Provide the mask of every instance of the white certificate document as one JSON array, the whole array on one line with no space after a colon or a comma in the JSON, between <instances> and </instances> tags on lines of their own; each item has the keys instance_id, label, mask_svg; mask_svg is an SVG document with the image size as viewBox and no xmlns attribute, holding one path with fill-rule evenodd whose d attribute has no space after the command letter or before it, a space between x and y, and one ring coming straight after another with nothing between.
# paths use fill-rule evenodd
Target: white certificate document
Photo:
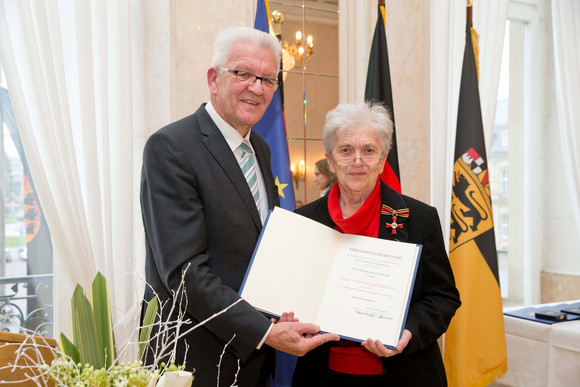
<instances>
[{"instance_id":1,"label":"white certificate document","mask_svg":"<svg viewBox=\"0 0 580 387\"><path fill-rule=\"evenodd\" d=\"M324 225L292 212L276 207L269 215L240 290L241 296L257 309L268 315L278 317L284 312L293 311L302 322L311 322L321 326L321 331L336 333L349 340L363 341L368 338L380 340L386 347L395 348L404 328L416 271L421 251L421 245L360 236L343 234Z\"/></svg>"}]
</instances>

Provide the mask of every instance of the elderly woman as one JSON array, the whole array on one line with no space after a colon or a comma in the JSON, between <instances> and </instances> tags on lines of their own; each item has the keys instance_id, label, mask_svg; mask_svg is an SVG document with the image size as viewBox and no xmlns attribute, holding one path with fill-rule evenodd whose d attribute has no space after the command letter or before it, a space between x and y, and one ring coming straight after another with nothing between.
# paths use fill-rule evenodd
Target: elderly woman
<instances>
[{"instance_id":1,"label":"elderly woman","mask_svg":"<svg viewBox=\"0 0 580 387\"><path fill-rule=\"evenodd\" d=\"M344 233L408 242L423 245L405 328L395 350L387 348L380 341L369 338L361 344L346 340L321 346L298 360L293 379L293 386L447 386L446 376L437 340L446 330L456 310L461 304L446 252L438 215L436 209L410 197L398 193L379 180L391 143L393 124L386 109L381 104L340 104L328 113L323 131L323 142L330 169L338 178L328 195L300 208L296 212Z\"/></svg>"}]
</instances>

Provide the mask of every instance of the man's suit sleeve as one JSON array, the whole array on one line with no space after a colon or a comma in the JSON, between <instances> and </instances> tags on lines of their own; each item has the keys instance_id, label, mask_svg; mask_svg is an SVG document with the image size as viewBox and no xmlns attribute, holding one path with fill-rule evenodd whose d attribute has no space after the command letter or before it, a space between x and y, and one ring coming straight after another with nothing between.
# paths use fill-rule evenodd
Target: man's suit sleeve
<instances>
[{"instance_id":1,"label":"man's suit sleeve","mask_svg":"<svg viewBox=\"0 0 580 387\"><path fill-rule=\"evenodd\" d=\"M192 140L185 136L170 134L162 130L151 136L146 145L144 153L141 188L141 201L148 251L153 257L159 281L164 289L166 298L169 298L170 292L178 287L184 270L185 274L186 298L181 301L187 304L186 311L198 321L202 321L239 300L238 294L230 287L223 284L222 279L210 270L208 264L209 258L207 242L208 234L220 230L207 230L204 209L198 189L199 184L211 184L211 182L196 181L192 172L188 154L194 151ZM250 356L270 326L270 321L243 300L227 312L213 319L203 326L225 344L234 338L228 347L243 361Z\"/></svg>"}]
</instances>

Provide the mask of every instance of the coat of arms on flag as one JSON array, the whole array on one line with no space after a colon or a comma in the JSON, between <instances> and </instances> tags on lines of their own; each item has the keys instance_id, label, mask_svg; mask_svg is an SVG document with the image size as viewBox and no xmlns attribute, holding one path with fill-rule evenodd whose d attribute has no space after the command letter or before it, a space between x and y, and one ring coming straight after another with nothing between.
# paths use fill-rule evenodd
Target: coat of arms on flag
<instances>
[{"instance_id":1,"label":"coat of arms on flag","mask_svg":"<svg viewBox=\"0 0 580 387\"><path fill-rule=\"evenodd\" d=\"M454 164L451 216L451 238L450 251L454 250L456 246L471 240L493 228L492 210L490 196L489 179L485 160L471 147L457 159Z\"/></svg>"}]
</instances>

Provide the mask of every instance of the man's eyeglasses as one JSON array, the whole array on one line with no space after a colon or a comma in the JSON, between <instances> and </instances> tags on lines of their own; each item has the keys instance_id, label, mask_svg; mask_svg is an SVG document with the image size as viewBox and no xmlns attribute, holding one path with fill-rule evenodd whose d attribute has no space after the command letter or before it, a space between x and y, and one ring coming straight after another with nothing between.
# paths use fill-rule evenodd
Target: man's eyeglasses
<instances>
[{"instance_id":1,"label":"man's eyeglasses","mask_svg":"<svg viewBox=\"0 0 580 387\"><path fill-rule=\"evenodd\" d=\"M343 157L335 157L331 155L337 165L342 166L349 166L354 165L357 159L360 159L363 164L369 166L375 165L379 163L383 155L373 156L369 156L355 157L355 155Z\"/></svg>"},{"instance_id":2,"label":"man's eyeglasses","mask_svg":"<svg viewBox=\"0 0 580 387\"><path fill-rule=\"evenodd\" d=\"M258 79L261 81L262 85L265 89L272 90L276 90L278 86L278 80L276 79L258 76L252 73L240 70L228 69L229 68L218 67L218 69L229 72L235 75L238 82L242 83L246 85L253 85Z\"/></svg>"}]
</instances>

